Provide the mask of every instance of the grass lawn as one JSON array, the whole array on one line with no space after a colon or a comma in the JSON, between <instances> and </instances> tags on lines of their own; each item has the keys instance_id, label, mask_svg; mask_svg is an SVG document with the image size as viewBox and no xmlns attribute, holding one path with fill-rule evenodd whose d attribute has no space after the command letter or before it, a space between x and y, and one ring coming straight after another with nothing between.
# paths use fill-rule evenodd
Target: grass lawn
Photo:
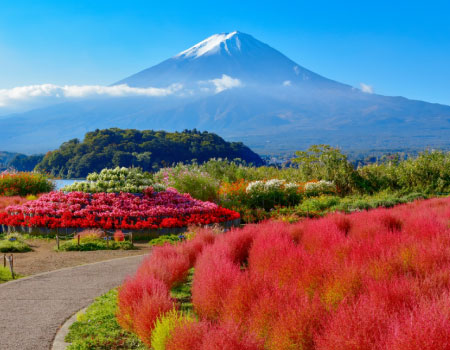
<instances>
[{"instance_id":1,"label":"grass lawn","mask_svg":"<svg viewBox=\"0 0 450 350\"><path fill-rule=\"evenodd\" d=\"M147 349L136 336L122 329L118 324L115 316L117 305L117 290L114 289L96 299L88 308L86 312L77 316L77 321L70 326L70 330L65 340L72 344L66 349L71 350L86 350L91 349L106 350L143 349Z\"/></svg>"}]
</instances>

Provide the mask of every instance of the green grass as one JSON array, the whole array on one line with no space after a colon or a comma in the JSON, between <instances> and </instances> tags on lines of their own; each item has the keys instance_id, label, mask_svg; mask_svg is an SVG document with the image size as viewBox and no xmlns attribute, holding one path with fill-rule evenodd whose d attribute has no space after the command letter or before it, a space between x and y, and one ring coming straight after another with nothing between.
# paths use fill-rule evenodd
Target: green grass
<instances>
[{"instance_id":1,"label":"green grass","mask_svg":"<svg viewBox=\"0 0 450 350\"><path fill-rule=\"evenodd\" d=\"M132 243L128 241L124 241L118 242L112 240L108 242L104 240L96 239L82 239L79 246L77 240L72 240L65 242L60 245L60 251L83 251L106 250L118 250L120 249L125 250L129 250L136 249Z\"/></svg>"},{"instance_id":2,"label":"green grass","mask_svg":"<svg viewBox=\"0 0 450 350\"><path fill-rule=\"evenodd\" d=\"M180 311L184 312L188 314L193 314L193 307L191 299L192 294L191 293L192 284L194 273L194 268L190 268L187 278L185 282L174 287L171 291L171 296L176 299L180 306Z\"/></svg>"},{"instance_id":3,"label":"green grass","mask_svg":"<svg viewBox=\"0 0 450 350\"><path fill-rule=\"evenodd\" d=\"M116 321L117 301L117 290L114 289L96 299L88 308L85 313L77 316L77 321L70 326L68 334L64 340L72 344L66 349L71 350L140 350L147 349L141 341L134 335L122 329Z\"/></svg>"},{"instance_id":4,"label":"green grass","mask_svg":"<svg viewBox=\"0 0 450 350\"><path fill-rule=\"evenodd\" d=\"M4 268L3 266L0 266L0 283L3 283L12 280L12 276L10 271L8 267Z\"/></svg>"},{"instance_id":5,"label":"green grass","mask_svg":"<svg viewBox=\"0 0 450 350\"><path fill-rule=\"evenodd\" d=\"M0 252L3 253L18 253L27 252L32 250L30 246L25 242L24 241L24 237L19 234L9 234L0 239Z\"/></svg>"}]
</instances>

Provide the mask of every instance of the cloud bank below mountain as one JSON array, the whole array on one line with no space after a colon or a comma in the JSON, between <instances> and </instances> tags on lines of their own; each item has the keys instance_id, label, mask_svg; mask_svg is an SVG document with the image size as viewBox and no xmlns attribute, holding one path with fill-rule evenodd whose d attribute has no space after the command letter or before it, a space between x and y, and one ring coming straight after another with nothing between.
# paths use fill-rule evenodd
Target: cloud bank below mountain
<instances>
[{"instance_id":1,"label":"cloud bank below mountain","mask_svg":"<svg viewBox=\"0 0 450 350\"><path fill-rule=\"evenodd\" d=\"M180 84L173 84L165 88L153 88L155 87L143 88L131 87L125 84L112 86L90 85L66 85L62 86L53 84L42 84L40 85L33 85L16 87L9 89L0 89L0 108L8 108L21 107L33 105L38 105L43 103L60 102L73 99L93 98L102 97L124 97L135 96L162 97L172 95L184 87Z\"/></svg>"},{"instance_id":2,"label":"cloud bank below mountain","mask_svg":"<svg viewBox=\"0 0 450 350\"><path fill-rule=\"evenodd\" d=\"M85 99L106 98L129 97L137 96L159 98L174 95L184 96L186 92L184 86L179 83L175 83L163 88L151 87L131 87L126 84L122 84L109 86L93 85L64 85L46 84L22 86L9 89L0 89L0 112L7 112L25 110L67 101ZM207 90L211 90L217 93L243 85L241 81L226 75L222 75L221 77L204 82L198 82L199 86L203 86L207 83ZM190 94L197 92L190 89ZM204 88L200 90L205 91Z\"/></svg>"}]
</instances>

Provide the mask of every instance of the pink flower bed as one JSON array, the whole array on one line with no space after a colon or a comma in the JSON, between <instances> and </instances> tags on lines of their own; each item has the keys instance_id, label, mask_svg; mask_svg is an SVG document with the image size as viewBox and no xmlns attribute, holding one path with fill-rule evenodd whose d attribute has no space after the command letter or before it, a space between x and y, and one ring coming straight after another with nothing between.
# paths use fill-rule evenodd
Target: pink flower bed
<instances>
[{"instance_id":1,"label":"pink flower bed","mask_svg":"<svg viewBox=\"0 0 450 350\"><path fill-rule=\"evenodd\" d=\"M182 227L192 224L207 224L218 223L239 218L239 214L230 210L220 207L213 203L194 199L188 194L181 194L172 188L162 192L147 191L145 195L139 196L127 193L100 193L92 194L81 192L75 192L65 193L57 191L43 195L37 200L7 207L4 213L0 213L0 224L12 226L45 227L51 228L66 227L96 227L106 229L154 229L159 228Z\"/></svg>"},{"instance_id":2,"label":"pink flower bed","mask_svg":"<svg viewBox=\"0 0 450 350\"><path fill-rule=\"evenodd\" d=\"M294 225L272 222L247 226L216 237L206 230L192 240L178 245L158 248L145 260L135 275L120 288L118 320L123 327L138 334L147 345L151 347L151 334L157 318L178 305L170 298L170 289L185 278L190 267L195 266L192 294L193 308L199 319L179 324L169 333L165 350L212 349L285 350L292 349L315 350L379 350L383 349L396 350L450 349L450 198L414 202L389 209L382 208L348 215L333 214L321 219L310 219Z\"/></svg>"}]
</instances>

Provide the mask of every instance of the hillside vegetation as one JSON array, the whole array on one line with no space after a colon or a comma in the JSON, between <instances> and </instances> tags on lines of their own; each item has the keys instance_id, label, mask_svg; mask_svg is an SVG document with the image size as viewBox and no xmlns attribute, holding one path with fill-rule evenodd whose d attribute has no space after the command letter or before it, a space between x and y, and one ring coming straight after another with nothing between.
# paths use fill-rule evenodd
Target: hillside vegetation
<instances>
[{"instance_id":1,"label":"hillside vegetation","mask_svg":"<svg viewBox=\"0 0 450 350\"><path fill-rule=\"evenodd\" d=\"M6 169L9 163L14 157L16 154L17 153L6 152L0 151L0 170L5 169Z\"/></svg>"},{"instance_id":2,"label":"hillside vegetation","mask_svg":"<svg viewBox=\"0 0 450 350\"><path fill-rule=\"evenodd\" d=\"M163 131L125 129L111 128L87 133L83 141L76 139L63 143L59 149L47 153L43 159L36 167L37 171L46 172L56 176L68 178L77 178L86 177L89 173L94 171L98 172L104 168L123 167L140 167L146 171L155 170L168 165L179 162L190 162L195 159L198 163L202 163L212 158L241 159L246 162L261 166L263 162L259 156L243 144L238 142L227 142L217 135L212 133L186 130L182 132L176 132L172 133Z\"/></svg>"}]
</instances>

